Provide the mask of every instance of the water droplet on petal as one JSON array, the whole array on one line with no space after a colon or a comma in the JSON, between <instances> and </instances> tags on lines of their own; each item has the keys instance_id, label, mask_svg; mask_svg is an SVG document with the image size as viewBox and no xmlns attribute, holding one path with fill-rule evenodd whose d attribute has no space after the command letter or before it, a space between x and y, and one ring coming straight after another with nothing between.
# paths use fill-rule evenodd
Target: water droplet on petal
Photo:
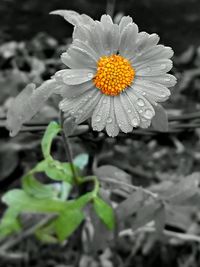
<instances>
[{"instance_id":1,"label":"water droplet on petal","mask_svg":"<svg viewBox=\"0 0 200 267\"><path fill-rule=\"evenodd\" d=\"M107 123L111 123L112 122L112 118L110 116L107 120Z\"/></svg>"},{"instance_id":2,"label":"water droplet on petal","mask_svg":"<svg viewBox=\"0 0 200 267\"><path fill-rule=\"evenodd\" d=\"M147 94L144 92L142 92L142 95L145 96Z\"/></svg>"},{"instance_id":3,"label":"water droplet on petal","mask_svg":"<svg viewBox=\"0 0 200 267\"><path fill-rule=\"evenodd\" d=\"M96 120L98 123L101 119L101 117L99 116L98 117L97 115Z\"/></svg>"},{"instance_id":4,"label":"water droplet on petal","mask_svg":"<svg viewBox=\"0 0 200 267\"><path fill-rule=\"evenodd\" d=\"M149 109L147 109L144 113L144 117L147 119L151 119L153 116L153 111Z\"/></svg>"},{"instance_id":5,"label":"water droplet on petal","mask_svg":"<svg viewBox=\"0 0 200 267\"><path fill-rule=\"evenodd\" d=\"M137 112L142 113L144 111L141 109Z\"/></svg>"},{"instance_id":6,"label":"water droplet on petal","mask_svg":"<svg viewBox=\"0 0 200 267\"><path fill-rule=\"evenodd\" d=\"M93 78L93 73L88 73L88 78Z\"/></svg>"},{"instance_id":7,"label":"water droplet on petal","mask_svg":"<svg viewBox=\"0 0 200 267\"><path fill-rule=\"evenodd\" d=\"M150 69L152 68L148 67L142 70L146 73L148 73L152 70Z\"/></svg>"},{"instance_id":8,"label":"water droplet on petal","mask_svg":"<svg viewBox=\"0 0 200 267\"><path fill-rule=\"evenodd\" d=\"M127 112L130 113L132 112L131 109L128 109Z\"/></svg>"},{"instance_id":9,"label":"water droplet on petal","mask_svg":"<svg viewBox=\"0 0 200 267\"><path fill-rule=\"evenodd\" d=\"M139 98L137 101L137 105L143 107L145 104L146 103L142 100L144 99Z\"/></svg>"},{"instance_id":10,"label":"water droplet on petal","mask_svg":"<svg viewBox=\"0 0 200 267\"><path fill-rule=\"evenodd\" d=\"M131 121L133 126L136 127L139 125L138 120L135 118Z\"/></svg>"},{"instance_id":11,"label":"water droplet on petal","mask_svg":"<svg viewBox=\"0 0 200 267\"><path fill-rule=\"evenodd\" d=\"M169 78L165 78L165 81L169 82L171 79Z\"/></svg>"}]
</instances>

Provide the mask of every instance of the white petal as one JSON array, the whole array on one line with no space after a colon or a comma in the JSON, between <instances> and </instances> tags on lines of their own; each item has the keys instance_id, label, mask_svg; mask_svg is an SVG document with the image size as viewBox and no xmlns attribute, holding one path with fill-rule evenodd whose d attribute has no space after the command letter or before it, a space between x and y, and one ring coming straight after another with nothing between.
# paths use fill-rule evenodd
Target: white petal
<instances>
[{"instance_id":1,"label":"white petal","mask_svg":"<svg viewBox=\"0 0 200 267\"><path fill-rule=\"evenodd\" d=\"M124 133L127 133L132 131L133 127L123 107L123 104L121 102L120 97L119 95L114 97L114 106L116 119L119 127Z\"/></svg>"},{"instance_id":2,"label":"white petal","mask_svg":"<svg viewBox=\"0 0 200 267\"><path fill-rule=\"evenodd\" d=\"M90 90L85 92L79 96L75 98L66 98L62 100L59 104L60 109L64 112L67 112L73 115L74 115L75 110L80 110L83 105L85 105L88 100L93 99L95 95L100 91L96 89L95 91L95 89L91 91Z\"/></svg>"},{"instance_id":3,"label":"white petal","mask_svg":"<svg viewBox=\"0 0 200 267\"><path fill-rule=\"evenodd\" d=\"M130 100L125 90L124 92L120 94L120 99L123 106L127 114L127 116L129 119L132 126L135 127L139 126L140 122L140 118L138 113L134 106Z\"/></svg>"},{"instance_id":4,"label":"white petal","mask_svg":"<svg viewBox=\"0 0 200 267\"><path fill-rule=\"evenodd\" d=\"M131 60L131 63L135 66L139 66L137 65L144 63L142 62L147 62L153 60L167 59L172 57L174 53L172 49L170 47L166 47L162 45L157 45L147 50L139 56Z\"/></svg>"},{"instance_id":5,"label":"white petal","mask_svg":"<svg viewBox=\"0 0 200 267\"><path fill-rule=\"evenodd\" d=\"M74 11L70 10L57 10L49 13L55 15L59 15L63 17L64 17L64 19L70 23L75 26L81 24L86 24L90 25L94 23L93 19L88 16L84 14L80 15L80 14Z\"/></svg>"},{"instance_id":6,"label":"white petal","mask_svg":"<svg viewBox=\"0 0 200 267\"><path fill-rule=\"evenodd\" d=\"M117 123L115 114L114 105L114 97L110 97L110 108L109 117L107 119L106 127L106 131L109 136L114 137L118 135L119 131L119 127Z\"/></svg>"},{"instance_id":7,"label":"white petal","mask_svg":"<svg viewBox=\"0 0 200 267\"><path fill-rule=\"evenodd\" d=\"M102 40L103 30L101 26L101 23L97 21L95 21L94 25L93 25L90 27L83 25L76 27L74 31L73 38L74 39L78 39L85 42L100 56L104 55L104 50Z\"/></svg>"},{"instance_id":8,"label":"white petal","mask_svg":"<svg viewBox=\"0 0 200 267\"><path fill-rule=\"evenodd\" d=\"M138 28L137 25L132 23L133 24L128 24L124 29L121 34L120 46L119 47L119 52L121 55L126 57L127 56L131 54L134 46L137 39L138 32Z\"/></svg>"},{"instance_id":9,"label":"white petal","mask_svg":"<svg viewBox=\"0 0 200 267\"><path fill-rule=\"evenodd\" d=\"M89 90L96 90L96 89L92 81L88 81L88 82L82 84L76 85L69 85L63 84L61 90L60 88L59 94L64 98L69 98L76 97L80 95Z\"/></svg>"},{"instance_id":10,"label":"white petal","mask_svg":"<svg viewBox=\"0 0 200 267\"><path fill-rule=\"evenodd\" d=\"M150 81L161 84L167 87L173 87L177 82L177 80L175 76L168 74L164 74L166 75L152 76L147 76L139 77L135 77L135 81L142 81L140 82L144 81L144 83L148 82L148 81L152 82Z\"/></svg>"},{"instance_id":11,"label":"white petal","mask_svg":"<svg viewBox=\"0 0 200 267\"><path fill-rule=\"evenodd\" d=\"M152 106L147 99L137 92L132 88L130 88L126 90L127 95L137 111L140 117L140 126L143 128L145 128L149 126L151 122L151 120L155 114L155 112Z\"/></svg>"},{"instance_id":12,"label":"white petal","mask_svg":"<svg viewBox=\"0 0 200 267\"><path fill-rule=\"evenodd\" d=\"M113 23L112 19L110 15L104 15L106 14L102 15L100 21L102 24L104 28L110 28L113 24Z\"/></svg>"},{"instance_id":13,"label":"white petal","mask_svg":"<svg viewBox=\"0 0 200 267\"><path fill-rule=\"evenodd\" d=\"M101 25L103 32L102 36L104 51L105 49L105 55L107 55L116 54L117 52L118 51L120 38L119 29L118 25L114 24L113 23L111 17L107 15L103 15L101 18Z\"/></svg>"},{"instance_id":14,"label":"white petal","mask_svg":"<svg viewBox=\"0 0 200 267\"><path fill-rule=\"evenodd\" d=\"M136 72L136 76L155 76L162 75L171 70L172 66L172 61L168 59L163 59L165 60L158 60L146 63L147 64L141 65L135 68Z\"/></svg>"},{"instance_id":15,"label":"white petal","mask_svg":"<svg viewBox=\"0 0 200 267\"><path fill-rule=\"evenodd\" d=\"M100 91L96 90L95 91L94 90L95 94L94 93L93 97L87 98L87 96L86 95L83 99L83 102L82 106L78 107L78 109L74 110L74 115L76 119L76 123L80 124L92 116L94 110L96 106L100 100L102 95ZM89 95L90 97L90 94Z\"/></svg>"},{"instance_id":16,"label":"white petal","mask_svg":"<svg viewBox=\"0 0 200 267\"><path fill-rule=\"evenodd\" d=\"M131 57L130 56L127 58L134 62L134 60L142 55L147 51L153 47L157 44L159 40L159 36L157 34L153 34L149 35L148 33L144 32L140 32L138 35L138 37L134 48L133 49Z\"/></svg>"},{"instance_id":17,"label":"white petal","mask_svg":"<svg viewBox=\"0 0 200 267\"><path fill-rule=\"evenodd\" d=\"M108 117L109 117L110 109L110 105L111 97L106 95L102 94L101 99L95 109L92 118L92 125L93 129L97 130L98 131L102 131L106 125Z\"/></svg>"},{"instance_id":18,"label":"white petal","mask_svg":"<svg viewBox=\"0 0 200 267\"><path fill-rule=\"evenodd\" d=\"M135 80L132 86L133 90L138 92L147 98L150 97L150 99L155 101L156 102L160 102L164 101L169 98L170 94L171 94L169 90L169 89L162 85L154 82L141 80Z\"/></svg>"},{"instance_id":19,"label":"white petal","mask_svg":"<svg viewBox=\"0 0 200 267\"><path fill-rule=\"evenodd\" d=\"M88 43L77 39L76 38L73 42L73 44L77 47L81 48L85 50L93 56L93 59L94 57L97 62L99 58L99 55L90 47Z\"/></svg>"},{"instance_id":20,"label":"white petal","mask_svg":"<svg viewBox=\"0 0 200 267\"><path fill-rule=\"evenodd\" d=\"M96 68L96 59L90 53L83 49L75 46L73 45L71 45L67 52L64 52L61 56L61 58L64 64L71 68L79 69L82 68Z\"/></svg>"},{"instance_id":21,"label":"white petal","mask_svg":"<svg viewBox=\"0 0 200 267\"><path fill-rule=\"evenodd\" d=\"M55 73L55 78L59 80L62 80L65 84L70 85L75 85L84 83L88 81L92 80L96 72L90 69L64 69L66 70L62 70Z\"/></svg>"},{"instance_id":22,"label":"white petal","mask_svg":"<svg viewBox=\"0 0 200 267\"><path fill-rule=\"evenodd\" d=\"M132 18L129 16L123 16L119 24L119 27L121 33L127 25L133 22Z\"/></svg>"}]
</instances>

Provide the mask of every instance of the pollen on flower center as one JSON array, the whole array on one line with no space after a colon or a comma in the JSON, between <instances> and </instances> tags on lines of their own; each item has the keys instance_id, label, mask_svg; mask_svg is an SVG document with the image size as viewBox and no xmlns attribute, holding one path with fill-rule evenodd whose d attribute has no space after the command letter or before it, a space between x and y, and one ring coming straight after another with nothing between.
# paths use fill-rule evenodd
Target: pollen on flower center
<instances>
[{"instance_id":1,"label":"pollen on flower center","mask_svg":"<svg viewBox=\"0 0 200 267\"><path fill-rule=\"evenodd\" d=\"M97 72L94 78L93 77L93 81L97 88L101 90L104 94L108 95L115 96L119 94L129 86L130 86L133 80L135 75L135 71L128 60L123 57L119 55L113 55L109 56L102 56L99 60L97 64Z\"/></svg>"}]
</instances>

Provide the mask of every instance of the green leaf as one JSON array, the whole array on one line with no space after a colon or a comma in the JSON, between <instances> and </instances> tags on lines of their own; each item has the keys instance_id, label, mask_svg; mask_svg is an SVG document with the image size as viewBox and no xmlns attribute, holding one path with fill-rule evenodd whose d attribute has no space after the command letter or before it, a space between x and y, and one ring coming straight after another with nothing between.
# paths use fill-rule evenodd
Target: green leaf
<instances>
[{"instance_id":1,"label":"green leaf","mask_svg":"<svg viewBox=\"0 0 200 267\"><path fill-rule=\"evenodd\" d=\"M42 145L42 151L45 159L46 158L50 156L50 152L51 146L53 140L61 130L61 128L59 124L53 121L53 122L50 123L47 128L43 137L41 145Z\"/></svg>"},{"instance_id":2,"label":"green leaf","mask_svg":"<svg viewBox=\"0 0 200 267\"><path fill-rule=\"evenodd\" d=\"M25 192L30 195L36 198L42 199L47 198L53 198L56 196L56 192L55 191L51 185L44 185L38 181L32 176L34 175L29 174L25 176L24 176L22 180L22 186Z\"/></svg>"},{"instance_id":3,"label":"green leaf","mask_svg":"<svg viewBox=\"0 0 200 267\"><path fill-rule=\"evenodd\" d=\"M0 237L4 237L14 232L18 232L21 228L21 226L17 218L19 212L18 211L16 208L8 208L5 212L1 221L0 226Z\"/></svg>"},{"instance_id":4,"label":"green leaf","mask_svg":"<svg viewBox=\"0 0 200 267\"><path fill-rule=\"evenodd\" d=\"M69 163L64 163L57 161L53 160L49 160L48 163L48 164L45 170L46 175L50 178L57 181L64 181L69 183L73 183L73 177L70 165Z\"/></svg>"},{"instance_id":5,"label":"green leaf","mask_svg":"<svg viewBox=\"0 0 200 267\"><path fill-rule=\"evenodd\" d=\"M39 240L45 243L49 244L53 244L58 243L58 241L56 237L55 236L55 223L56 222L52 221L51 222L47 224L47 225L40 228L36 230L35 235L37 238Z\"/></svg>"},{"instance_id":6,"label":"green leaf","mask_svg":"<svg viewBox=\"0 0 200 267\"><path fill-rule=\"evenodd\" d=\"M152 120L152 125L154 129L160 132L167 132L169 127L168 126L168 118L167 114L165 110L162 106L158 104L159 105L155 106L154 105L155 115Z\"/></svg>"},{"instance_id":7,"label":"green leaf","mask_svg":"<svg viewBox=\"0 0 200 267\"><path fill-rule=\"evenodd\" d=\"M56 219L55 224L55 229L59 240L62 241L63 241L71 235L78 227L83 220L84 219L84 215L82 211L78 209L73 209L71 210L66 210L62 212L58 219Z\"/></svg>"},{"instance_id":8,"label":"green leaf","mask_svg":"<svg viewBox=\"0 0 200 267\"><path fill-rule=\"evenodd\" d=\"M104 223L108 228L108 229L112 230L114 228L115 224L115 219L114 212L111 206L110 206L104 201L101 198L97 197L94 200L94 208L96 213L99 217Z\"/></svg>"},{"instance_id":9,"label":"green leaf","mask_svg":"<svg viewBox=\"0 0 200 267\"><path fill-rule=\"evenodd\" d=\"M59 200L47 199L49 198L43 199L38 199L28 195L27 193L22 190L18 189L15 189L8 192L2 197L2 201L9 206L15 208L17 211L22 212L34 212L51 213L58 213L62 211L64 209L68 208L68 203Z\"/></svg>"},{"instance_id":10,"label":"green leaf","mask_svg":"<svg viewBox=\"0 0 200 267\"><path fill-rule=\"evenodd\" d=\"M57 181L64 181L68 183L73 183L73 177L70 165L69 163L65 163L54 160L51 158L47 158L46 160L42 161L39 163L37 165L31 172L31 173L40 172L45 172L46 175L50 178Z\"/></svg>"},{"instance_id":11,"label":"green leaf","mask_svg":"<svg viewBox=\"0 0 200 267\"><path fill-rule=\"evenodd\" d=\"M80 154L76 157L75 158L73 161L74 165L76 165L80 169L82 170L87 166L89 158L89 155L85 153L81 153L83 154Z\"/></svg>"}]
</instances>

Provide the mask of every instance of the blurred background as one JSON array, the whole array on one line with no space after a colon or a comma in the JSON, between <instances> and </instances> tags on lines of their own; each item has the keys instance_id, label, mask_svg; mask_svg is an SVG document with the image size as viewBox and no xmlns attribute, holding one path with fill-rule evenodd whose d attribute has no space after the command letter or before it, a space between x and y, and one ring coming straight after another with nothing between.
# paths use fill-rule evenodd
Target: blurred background
<instances>
[{"instance_id":1,"label":"blurred background","mask_svg":"<svg viewBox=\"0 0 200 267\"><path fill-rule=\"evenodd\" d=\"M74 155L84 152L91 154L98 153L98 165L111 164L122 170L124 177L130 179L133 184L163 190L167 183L174 183L195 172L200 176L200 47L200 0L126 0L116 0L114 16L118 21L122 15L131 15L141 31L160 34L161 43L172 47L175 52L173 74L178 78L178 84L172 90L172 96L165 106L168 112L170 120L170 132L164 134L148 131L138 131L134 134L120 136L115 139L111 139L106 136L98 142L96 136L86 134L72 139ZM50 0L46 1L36 0L0 0L0 195L12 188L20 187L20 177L37 163L42 158L40 145L43 129L30 128L31 124L25 125L22 132L14 138L10 138L5 126L6 112L11 100L24 88L27 83L33 82L39 85L45 80L50 78L56 71L64 67L60 61L59 56L70 45L73 27L58 16L50 16L49 12L58 9L71 9L81 13L85 13L96 19L106 12L107 1L103 0ZM12 237L8 240L0 240L0 267L67 267L71 266L90 267L116 267L112 261L113 251L110 245L106 245L97 256L91 258L85 251L80 252L80 245L76 239L62 245L43 244L30 235L26 236ZM137 236L125 237L120 239L115 252L123 267L153 267L157 265L161 267L200 267L200 250L199 241L191 242L175 239L171 240L163 238L158 240L154 235L142 233ZM187 232L200 236L200 212L198 208L190 209L182 206L175 214L173 227L169 228L183 234ZM46 123L58 117L58 97L49 101L33 120L39 123ZM64 154L62 144L57 140L53 147L54 156L59 159L64 160ZM0 203L0 216L4 212L5 206ZM6 243L8 248L5 252L2 248Z\"/></svg>"}]
</instances>

